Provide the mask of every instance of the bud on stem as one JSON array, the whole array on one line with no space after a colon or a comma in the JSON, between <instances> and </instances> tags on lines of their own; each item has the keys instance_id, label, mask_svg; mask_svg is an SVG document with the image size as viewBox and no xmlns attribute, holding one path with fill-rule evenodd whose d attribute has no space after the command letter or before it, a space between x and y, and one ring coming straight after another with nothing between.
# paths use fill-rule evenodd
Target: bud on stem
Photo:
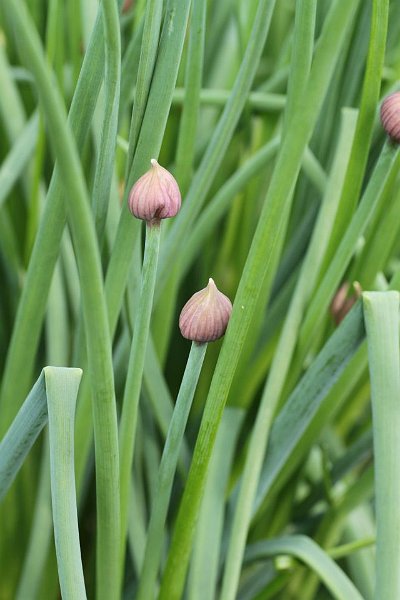
<instances>
[{"instance_id":1,"label":"bud on stem","mask_svg":"<svg viewBox=\"0 0 400 600\"><path fill-rule=\"evenodd\" d=\"M382 125L389 136L392 140L398 143L400 142L400 92L396 92L386 97L382 103L380 113Z\"/></svg>"},{"instance_id":2,"label":"bud on stem","mask_svg":"<svg viewBox=\"0 0 400 600\"><path fill-rule=\"evenodd\" d=\"M169 218L174 216L179 212L181 205L181 196L178 184L175 179L169 171L158 164L157 159L151 159L151 168L141 177L137 181L131 189L128 200L129 209L135 217L144 220L151 225L159 223L161 219Z\"/></svg>"},{"instance_id":3,"label":"bud on stem","mask_svg":"<svg viewBox=\"0 0 400 600\"><path fill-rule=\"evenodd\" d=\"M185 338L199 343L203 343L215 340L223 336L226 330L232 309L232 305L228 297L219 291L212 278L210 278L207 287L200 291L194 294L182 309L179 321L179 326L182 334Z\"/></svg>"}]
</instances>

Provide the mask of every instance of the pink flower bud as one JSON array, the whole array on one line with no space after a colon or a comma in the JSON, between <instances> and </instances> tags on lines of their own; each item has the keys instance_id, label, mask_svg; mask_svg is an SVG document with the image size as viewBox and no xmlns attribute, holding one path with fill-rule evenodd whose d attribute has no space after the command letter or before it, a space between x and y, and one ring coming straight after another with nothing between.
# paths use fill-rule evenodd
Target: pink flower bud
<instances>
[{"instance_id":1,"label":"pink flower bud","mask_svg":"<svg viewBox=\"0 0 400 600\"><path fill-rule=\"evenodd\" d=\"M223 336L226 330L232 309L232 305L228 297L219 291L211 277L207 287L194 294L185 305L180 313L179 326L183 337L190 340L201 343L213 341Z\"/></svg>"},{"instance_id":2,"label":"pink flower bud","mask_svg":"<svg viewBox=\"0 0 400 600\"><path fill-rule=\"evenodd\" d=\"M151 168L135 183L130 192L128 200L129 208L134 216L149 223L159 222L159 220L175 216L179 211L181 204L181 194L177 182L168 170L159 165L155 159L151 159Z\"/></svg>"},{"instance_id":3,"label":"pink flower bud","mask_svg":"<svg viewBox=\"0 0 400 600\"><path fill-rule=\"evenodd\" d=\"M391 94L385 98L381 106L380 113L382 124L385 130L392 140L400 143L400 92L396 92Z\"/></svg>"}]
</instances>

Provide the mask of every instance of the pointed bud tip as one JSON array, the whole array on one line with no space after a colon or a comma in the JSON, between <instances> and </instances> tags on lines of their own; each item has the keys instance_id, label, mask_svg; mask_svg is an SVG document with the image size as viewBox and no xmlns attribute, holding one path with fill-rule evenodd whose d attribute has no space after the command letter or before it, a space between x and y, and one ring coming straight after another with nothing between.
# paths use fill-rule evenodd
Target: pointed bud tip
<instances>
[{"instance_id":1,"label":"pointed bud tip","mask_svg":"<svg viewBox=\"0 0 400 600\"><path fill-rule=\"evenodd\" d=\"M224 335L228 324L232 309L232 305L228 297L219 291L213 279L210 277L207 287L194 294L185 305L182 310L179 321L179 326L183 337L192 341L200 343L204 343L218 339Z\"/></svg>"},{"instance_id":2,"label":"pointed bud tip","mask_svg":"<svg viewBox=\"0 0 400 600\"><path fill-rule=\"evenodd\" d=\"M151 165L150 169L136 181L130 192L128 199L128 205L131 212L135 217L144 220L149 223L156 223L165 218L169 218L174 216L179 212L181 205L181 196L178 184L170 172L159 164L153 157L150 161Z\"/></svg>"}]
</instances>

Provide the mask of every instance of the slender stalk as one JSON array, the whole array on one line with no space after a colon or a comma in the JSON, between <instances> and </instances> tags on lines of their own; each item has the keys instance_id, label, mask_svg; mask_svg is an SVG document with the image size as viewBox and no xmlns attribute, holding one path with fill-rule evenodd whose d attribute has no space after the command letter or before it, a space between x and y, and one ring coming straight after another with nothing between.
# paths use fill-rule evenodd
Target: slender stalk
<instances>
[{"instance_id":1,"label":"slender stalk","mask_svg":"<svg viewBox=\"0 0 400 600\"><path fill-rule=\"evenodd\" d=\"M400 485L398 465L398 458L400 454L400 407L399 403L400 389L399 317L400 297L398 292L391 291L382 293L376 292L364 292L363 297L364 315L367 335L373 419L375 479L375 498L377 527L376 542L377 547L376 558L376 580L375 597L395 600L400 597L400 520L399 516L400 494Z\"/></svg>"},{"instance_id":2,"label":"slender stalk","mask_svg":"<svg viewBox=\"0 0 400 600\"><path fill-rule=\"evenodd\" d=\"M70 369L55 367L45 367L44 372L45 376L49 423L50 470L51 482L52 509L59 578L62 597L66 600L86 600L86 594L80 548L75 485L74 462L74 424L76 400L82 372L80 369Z\"/></svg>"},{"instance_id":3,"label":"slender stalk","mask_svg":"<svg viewBox=\"0 0 400 600\"><path fill-rule=\"evenodd\" d=\"M122 412L120 422L120 453L121 487L120 503L121 509L121 551L120 558L121 574L124 563L128 522L128 511L131 476L138 406L141 388L152 309L159 250L161 230L161 223L146 224L146 237L144 257L142 271L142 283L140 299L135 324L123 400Z\"/></svg>"},{"instance_id":4,"label":"slender stalk","mask_svg":"<svg viewBox=\"0 0 400 600\"><path fill-rule=\"evenodd\" d=\"M141 45L144 26L144 18L142 18L128 44L123 55L122 64L121 84L120 105L119 109L120 119L124 118L131 95L131 91L137 78L138 68L140 60Z\"/></svg>"},{"instance_id":5,"label":"slender stalk","mask_svg":"<svg viewBox=\"0 0 400 600\"><path fill-rule=\"evenodd\" d=\"M157 486L149 524L143 565L141 573L137 595L137 600L147 600L154 597L154 591L164 540L164 531L170 497L185 428L207 348L207 344L199 344L193 341L172 418L170 424L158 474Z\"/></svg>"},{"instance_id":6,"label":"slender stalk","mask_svg":"<svg viewBox=\"0 0 400 600\"><path fill-rule=\"evenodd\" d=\"M102 0L105 55L105 69L104 86L105 90L104 117L93 191L93 208L96 230L100 245L103 239L108 209L115 153L118 122L121 72L121 42L118 3L114 0Z\"/></svg>"},{"instance_id":7,"label":"slender stalk","mask_svg":"<svg viewBox=\"0 0 400 600\"><path fill-rule=\"evenodd\" d=\"M255 111L266 112L280 112L285 106L287 97L283 94L279 94L259 92L250 92L247 97L245 106ZM231 92L227 90L212 89L202 88L199 92L199 101L201 105L224 107L230 98ZM173 105L179 106L184 103L186 96L186 92L185 88L177 87L174 92L173 99Z\"/></svg>"},{"instance_id":8,"label":"slender stalk","mask_svg":"<svg viewBox=\"0 0 400 600\"><path fill-rule=\"evenodd\" d=\"M327 550L330 557L336 560L348 557L353 553L357 552L361 549L367 548L371 546L375 546L376 542L376 536L367 537L333 547Z\"/></svg>"},{"instance_id":9,"label":"slender stalk","mask_svg":"<svg viewBox=\"0 0 400 600\"><path fill-rule=\"evenodd\" d=\"M176 176L183 194L185 195L188 188L192 174L195 151L195 147L200 101L200 92L203 68L207 1L199 0L193 3L191 15L188 52L185 75L185 83L183 109L180 124L176 155ZM173 97L176 98L176 89Z\"/></svg>"},{"instance_id":10,"label":"slender stalk","mask_svg":"<svg viewBox=\"0 0 400 600\"><path fill-rule=\"evenodd\" d=\"M146 8L138 71L130 129L128 155L126 165L126 177L128 180L131 170L134 156L145 111L155 64L159 45L160 32L163 4L163 0L149 0L146 4Z\"/></svg>"}]
</instances>

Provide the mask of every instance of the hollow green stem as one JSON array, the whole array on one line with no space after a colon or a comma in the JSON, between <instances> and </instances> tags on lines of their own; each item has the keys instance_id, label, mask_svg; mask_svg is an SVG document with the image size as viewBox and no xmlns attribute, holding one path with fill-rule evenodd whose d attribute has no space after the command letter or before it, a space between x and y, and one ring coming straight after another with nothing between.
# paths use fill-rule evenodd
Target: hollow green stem
<instances>
[{"instance_id":1,"label":"hollow green stem","mask_svg":"<svg viewBox=\"0 0 400 600\"><path fill-rule=\"evenodd\" d=\"M140 579L137 600L147 600L154 596L154 591L160 559L164 541L164 530L172 487L185 428L207 348L207 344L200 344L193 342L182 381L168 433L159 469L157 487L148 530L144 561Z\"/></svg>"},{"instance_id":2,"label":"hollow green stem","mask_svg":"<svg viewBox=\"0 0 400 600\"><path fill-rule=\"evenodd\" d=\"M400 454L400 407L399 403L400 389L399 316L400 294L391 290L390 292L364 292L363 297L364 315L367 335L373 418L375 475L375 491L377 528L376 543L377 547L376 558L376 597L394 600L400 597L400 520L398 508L400 504L400 486L398 464L398 458Z\"/></svg>"},{"instance_id":3,"label":"hollow green stem","mask_svg":"<svg viewBox=\"0 0 400 600\"><path fill-rule=\"evenodd\" d=\"M123 568L125 553L125 546L128 522L127 520L132 466L138 406L141 388L152 309L159 251L161 227L159 222L158 224L146 224L146 237L144 257L142 271L142 285L140 299L136 318L125 387L120 425L120 452L121 486L121 573Z\"/></svg>"}]
</instances>

